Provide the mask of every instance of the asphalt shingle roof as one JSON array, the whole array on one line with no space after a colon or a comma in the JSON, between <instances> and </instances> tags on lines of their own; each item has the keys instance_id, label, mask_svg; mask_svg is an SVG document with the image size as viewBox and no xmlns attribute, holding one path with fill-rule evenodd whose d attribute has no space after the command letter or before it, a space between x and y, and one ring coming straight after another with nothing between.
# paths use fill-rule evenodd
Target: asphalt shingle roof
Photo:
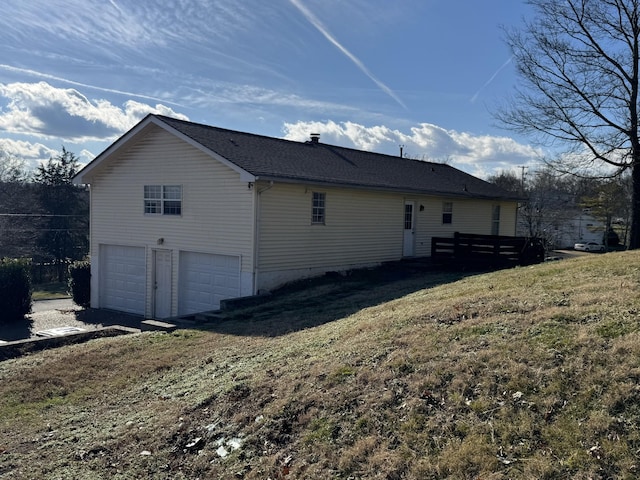
<instances>
[{"instance_id":1,"label":"asphalt shingle roof","mask_svg":"<svg viewBox=\"0 0 640 480\"><path fill-rule=\"evenodd\" d=\"M437 195L458 196L471 198L518 199L516 195L448 165L404 158L325 144L320 142L297 142L208 126L163 116L154 115L158 119L209 150L218 154L247 172L261 179L308 183L330 184L355 187Z\"/></svg>"}]
</instances>

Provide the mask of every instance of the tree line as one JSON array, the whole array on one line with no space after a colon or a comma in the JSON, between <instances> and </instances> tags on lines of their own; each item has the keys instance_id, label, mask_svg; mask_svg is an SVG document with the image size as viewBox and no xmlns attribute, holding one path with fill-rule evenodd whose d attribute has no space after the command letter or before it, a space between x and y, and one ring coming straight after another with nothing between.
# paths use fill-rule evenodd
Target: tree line
<instances>
[{"instance_id":1,"label":"tree line","mask_svg":"<svg viewBox=\"0 0 640 480\"><path fill-rule=\"evenodd\" d=\"M630 213L628 246L632 249L640 248L640 0L527 0L533 11L519 28L505 29L505 40L512 53L511 59L521 83L512 98L496 110L495 115L501 125L563 152L555 166L557 170L579 174L595 170L603 171L628 186Z\"/></svg>"},{"instance_id":2,"label":"tree line","mask_svg":"<svg viewBox=\"0 0 640 480\"><path fill-rule=\"evenodd\" d=\"M79 161L75 154L63 148L59 154L40 164L35 171L29 171L23 162L11 156L0 153L0 258L30 258L35 263L47 263L55 266L58 281L63 281L66 275L66 268L69 262L84 259L88 255L89 237L89 194L84 187L72 185L72 178L80 169Z\"/></svg>"},{"instance_id":3,"label":"tree line","mask_svg":"<svg viewBox=\"0 0 640 480\"><path fill-rule=\"evenodd\" d=\"M572 221L585 212L600 224L593 230L601 233L600 240L605 246L613 248L629 244L630 239L632 183L631 175L621 175L609 178L582 177L559 172L550 165L519 175L512 171L504 171L491 176L488 180L508 191L516 193L522 197L518 213L517 234L522 236L541 238L548 248L560 248L570 246L562 243L562 236L571 233L570 226ZM580 239L576 232L572 241L577 243Z\"/></svg>"}]
</instances>

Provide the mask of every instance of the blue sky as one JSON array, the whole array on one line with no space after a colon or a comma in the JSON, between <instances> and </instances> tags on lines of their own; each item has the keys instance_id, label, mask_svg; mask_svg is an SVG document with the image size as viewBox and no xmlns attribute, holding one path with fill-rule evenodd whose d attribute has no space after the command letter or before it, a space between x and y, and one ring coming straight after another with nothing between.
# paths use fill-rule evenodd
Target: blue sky
<instances>
[{"instance_id":1,"label":"blue sky","mask_svg":"<svg viewBox=\"0 0 640 480\"><path fill-rule=\"evenodd\" d=\"M535 165L542 152L496 125L490 111L510 96L517 82L500 26L517 26L529 11L523 0L194 0L4 0L0 28L0 152L27 160L31 166L58 153L63 145L87 162L149 113L159 113L230 129L296 140L307 140L310 133L320 133L322 142L398 155L400 144L408 157L449 163L479 177L521 165Z\"/></svg>"}]
</instances>

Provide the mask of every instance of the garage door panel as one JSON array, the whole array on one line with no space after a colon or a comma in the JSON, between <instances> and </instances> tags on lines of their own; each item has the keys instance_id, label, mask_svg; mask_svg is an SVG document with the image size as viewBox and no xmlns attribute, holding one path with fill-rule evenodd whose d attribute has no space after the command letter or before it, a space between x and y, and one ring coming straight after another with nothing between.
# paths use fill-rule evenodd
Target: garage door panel
<instances>
[{"instance_id":1,"label":"garage door panel","mask_svg":"<svg viewBox=\"0 0 640 480\"><path fill-rule=\"evenodd\" d=\"M192 252L180 252L179 283L179 314L189 314L218 309L222 299L239 297L240 271L240 261L238 256L217 255Z\"/></svg>"},{"instance_id":2,"label":"garage door panel","mask_svg":"<svg viewBox=\"0 0 640 480\"><path fill-rule=\"evenodd\" d=\"M145 295L146 263L144 247L132 247L112 245L100 245L100 307L143 315L145 304Z\"/></svg>"}]
</instances>

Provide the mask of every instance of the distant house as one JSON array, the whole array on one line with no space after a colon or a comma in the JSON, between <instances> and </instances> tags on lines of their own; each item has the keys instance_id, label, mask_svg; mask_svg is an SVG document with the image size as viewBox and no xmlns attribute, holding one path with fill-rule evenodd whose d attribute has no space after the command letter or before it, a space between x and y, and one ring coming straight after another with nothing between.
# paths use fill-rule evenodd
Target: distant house
<instances>
[{"instance_id":1,"label":"distant house","mask_svg":"<svg viewBox=\"0 0 640 480\"><path fill-rule=\"evenodd\" d=\"M589 242L603 243L603 239L605 230L605 226L603 222L597 219L586 210L577 211L572 215L568 215L568 218L558 230L558 236L557 245L561 248L573 247L574 244L578 242L584 243Z\"/></svg>"},{"instance_id":2,"label":"distant house","mask_svg":"<svg viewBox=\"0 0 640 480\"><path fill-rule=\"evenodd\" d=\"M80 171L73 182L91 185L91 307L111 309L159 318L217 309L221 299L257 294L296 279L399 260L404 257L429 256L432 236L450 236L456 231L483 234L515 235L517 199L498 187L449 166L323 144L316 135L302 143L217 128L150 114Z\"/></svg>"}]
</instances>

